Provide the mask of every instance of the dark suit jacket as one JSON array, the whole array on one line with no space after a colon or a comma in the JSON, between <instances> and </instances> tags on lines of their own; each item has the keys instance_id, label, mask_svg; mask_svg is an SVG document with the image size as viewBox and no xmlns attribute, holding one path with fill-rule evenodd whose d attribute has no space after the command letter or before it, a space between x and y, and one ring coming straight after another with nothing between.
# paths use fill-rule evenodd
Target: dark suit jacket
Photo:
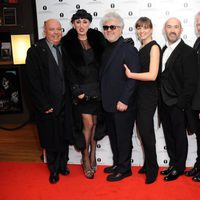
<instances>
[{"instance_id":1,"label":"dark suit jacket","mask_svg":"<svg viewBox=\"0 0 200 200\"><path fill-rule=\"evenodd\" d=\"M193 97L193 102L192 107L195 111L196 110L200 111L200 36L196 41L193 48L197 51L198 57L198 83L194 98Z\"/></svg>"},{"instance_id":2,"label":"dark suit jacket","mask_svg":"<svg viewBox=\"0 0 200 200\"><path fill-rule=\"evenodd\" d=\"M41 146L48 149L55 150L62 150L66 148L67 141L72 131L71 106L71 100L70 96L69 89L67 82L65 80L65 95L59 85L63 81L63 75L61 75L59 69L55 60L44 38L34 45L28 50L27 54L26 65L27 77L29 81L30 85L31 93L33 102L36 109L36 120L38 128ZM52 80L55 81L53 86L50 82L50 71L50 67L53 67L55 74L52 75L58 77ZM45 114L45 110L46 111L51 108L54 108L54 112L49 114ZM61 99L63 99L64 105L60 103ZM64 127L63 124L63 115L64 117Z\"/></svg>"},{"instance_id":3,"label":"dark suit jacket","mask_svg":"<svg viewBox=\"0 0 200 200\"><path fill-rule=\"evenodd\" d=\"M181 40L181 41L178 45L174 50L168 59L165 66L165 70L161 73L161 87L167 88L168 86L173 89L173 91L172 98L176 97L176 101L175 104L181 109L186 109L186 108L191 106L192 97L193 97L195 91L197 79L197 66L198 68L197 59L197 55L194 49L189 46L182 41L184 40ZM164 54L163 53L166 48L166 46L165 46L162 51L162 55ZM162 100L165 102L165 99Z\"/></svg>"},{"instance_id":4,"label":"dark suit jacket","mask_svg":"<svg viewBox=\"0 0 200 200\"><path fill-rule=\"evenodd\" d=\"M116 112L116 106L118 101L120 101L128 106L129 110L135 108L136 97L135 99L137 85L136 81L132 79L128 79L125 74L125 70L123 64L127 64L130 67L131 71L138 72L140 71L138 53L134 46L123 41L125 40L121 37L118 41L109 59L104 61L104 55L101 63L106 63L105 66L102 66L100 72L101 85L102 99L103 107L105 111L110 112Z\"/></svg>"}]
</instances>

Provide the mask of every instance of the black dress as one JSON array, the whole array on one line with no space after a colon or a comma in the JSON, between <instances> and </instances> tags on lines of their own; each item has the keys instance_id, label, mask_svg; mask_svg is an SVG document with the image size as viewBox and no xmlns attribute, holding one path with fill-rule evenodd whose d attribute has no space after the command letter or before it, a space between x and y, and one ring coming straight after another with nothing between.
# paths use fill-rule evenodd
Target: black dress
<instances>
[{"instance_id":1,"label":"black dress","mask_svg":"<svg viewBox=\"0 0 200 200\"><path fill-rule=\"evenodd\" d=\"M81 114L97 114L99 110L101 105L100 101L99 74L98 76L99 72L98 66L95 61L93 49L91 48L89 49L83 49L83 57L86 65L84 66L83 67L83 77L82 75L79 81L79 85L81 89L86 96L87 97L82 100L78 100L80 101L77 103L77 108ZM94 89L95 91L95 93L99 93L98 99L92 99L94 98L91 94L91 87L93 91Z\"/></svg>"},{"instance_id":2,"label":"black dress","mask_svg":"<svg viewBox=\"0 0 200 200\"><path fill-rule=\"evenodd\" d=\"M157 176L158 165L157 163L156 148L155 146L156 144L154 128L154 121L153 119L154 115L158 102L158 91L157 82L155 81L140 81L139 84L138 92L137 105L137 114L136 121L139 132L142 142L144 150L145 158L144 167L146 168L147 172L147 176L152 177L152 178L156 176ZM142 48L140 49L139 54L141 68L141 72L149 72L150 58L150 52L153 45L155 45L160 46L155 42L157 41L151 41L146 45Z\"/></svg>"}]
</instances>

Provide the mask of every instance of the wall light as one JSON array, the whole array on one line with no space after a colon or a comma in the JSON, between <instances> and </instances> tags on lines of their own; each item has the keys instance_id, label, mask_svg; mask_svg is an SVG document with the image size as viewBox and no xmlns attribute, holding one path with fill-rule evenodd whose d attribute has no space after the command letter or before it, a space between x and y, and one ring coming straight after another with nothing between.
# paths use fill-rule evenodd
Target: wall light
<instances>
[{"instance_id":1,"label":"wall light","mask_svg":"<svg viewBox=\"0 0 200 200\"><path fill-rule=\"evenodd\" d=\"M26 57L28 48L31 46L30 37L30 35L28 34L23 34L21 35L11 35L11 42L12 50L13 60L13 64L17 65L18 64L25 64Z\"/></svg>"}]
</instances>

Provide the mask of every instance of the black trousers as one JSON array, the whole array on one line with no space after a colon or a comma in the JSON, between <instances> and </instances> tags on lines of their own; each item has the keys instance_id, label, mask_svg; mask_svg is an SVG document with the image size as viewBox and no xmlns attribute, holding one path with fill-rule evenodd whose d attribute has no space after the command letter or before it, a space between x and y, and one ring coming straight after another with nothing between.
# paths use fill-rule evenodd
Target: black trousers
<instances>
[{"instance_id":1,"label":"black trousers","mask_svg":"<svg viewBox=\"0 0 200 200\"><path fill-rule=\"evenodd\" d=\"M138 106L137 113L136 122L137 126L142 142L145 157L144 162L144 166L147 171L147 174L152 175L157 174L158 168L157 160L156 147L156 143L154 127L154 121L153 119L156 108L156 104L155 106Z\"/></svg>"},{"instance_id":2,"label":"black trousers","mask_svg":"<svg viewBox=\"0 0 200 200\"><path fill-rule=\"evenodd\" d=\"M188 142L186 133L186 129L184 112L175 105L173 106L167 106L166 104L162 103L161 108L161 119L164 133L167 150L170 160L169 164L170 166L174 166L177 171L182 172L185 170L186 161L188 150Z\"/></svg>"},{"instance_id":3,"label":"black trousers","mask_svg":"<svg viewBox=\"0 0 200 200\"><path fill-rule=\"evenodd\" d=\"M196 161L194 166L200 169L200 122L199 115L199 111L195 113L195 117L197 120L197 130L195 134L196 134L197 148L197 156Z\"/></svg>"},{"instance_id":4,"label":"black trousers","mask_svg":"<svg viewBox=\"0 0 200 200\"><path fill-rule=\"evenodd\" d=\"M66 165L67 165L68 157L68 147L67 150L62 152L57 152L49 150L46 149L46 154L48 167L51 173L58 172L59 172L59 170L65 169Z\"/></svg>"},{"instance_id":5,"label":"black trousers","mask_svg":"<svg viewBox=\"0 0 200 200\"><path fill-rule=\"evenodd\" d=\"M106 113L106 122L108 130L108 134L113 155L113 164L118 166L117 167L117 171L121 173L123 173L127 172L131 170L131 165L132 145L132 137L135 118L135 112L133 111L125 111L127 112Z\"/></svg>"}]
</instances>

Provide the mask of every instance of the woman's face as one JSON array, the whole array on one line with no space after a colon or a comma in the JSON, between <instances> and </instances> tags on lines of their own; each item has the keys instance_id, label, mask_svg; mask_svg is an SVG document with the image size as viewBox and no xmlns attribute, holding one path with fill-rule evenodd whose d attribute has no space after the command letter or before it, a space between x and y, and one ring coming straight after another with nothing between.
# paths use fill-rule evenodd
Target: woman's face
<instances>
[{"instance_id":1,"label":"woman's face","mask_svg":"<svg viewBox=\"0 0 200 200\"><path fill-rule=\"evenodd\" d=\"M90 21L87 19L76 19L75 21L74 19L73 26L77 32L79 36L85 36L87 35L87 31L88 31L90 25Z\"/></svg>"},{"instance_id":2,"label":"woman's face","mask_svg":"<svg viewBox=\"0 0 200 200\"><path fill-rule=\"evenodd\" d=\"M137 34L139 39L142 41L146 40L152 37L152 28L144 26L141 26L137 28L136 31Z\"/></svg>"}]
</instances>

